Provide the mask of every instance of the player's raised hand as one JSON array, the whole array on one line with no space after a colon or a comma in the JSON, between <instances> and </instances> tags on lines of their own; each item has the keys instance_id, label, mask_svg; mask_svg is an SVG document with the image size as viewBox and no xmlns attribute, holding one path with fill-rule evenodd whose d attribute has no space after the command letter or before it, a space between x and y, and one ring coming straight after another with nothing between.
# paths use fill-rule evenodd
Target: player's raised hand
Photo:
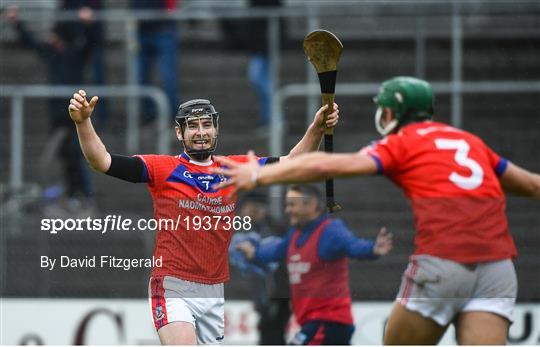
<instances>
[{"instance_id":1,"label":"player's raised hand","mask_svg":"<svg viewBox=\"0 0 540 347\"><path fill-rule=\"evenodd\" d=\"M334 109L332 113L326 116L326 123L324 114L328 108L326 104L318 110L315 116L314 123L315 126L323 132L326 128L333 128L337 125L339 118L339 108L335 102L333 107Z\"/></svg>"},{"instance_id":2,"label":"player's raised hand","mask_svg":"<svg viewBox=\"0 0 540 347\"><path fill-rule=\"evenodd\" d=\"M379 232L378 236L377 236L373 250L373 253L377 256L383 256L388 254L393 247L393 245L392 234L387 232L385 227L382 227Z\"/></svg>"},{"instance_id":3,"label":"player's raised hand","mask_svg":"<svg viewBox=\"0 0 540 347\"><path fill-rule=\"evenodd\" d=\"M90 117L98 100L98 96L94 96L90 101L87 101L86 96L86 92L83 90L79 90L78 92L74 93L72 98L70 99L70 103L68 108L70 117L74 122L79 124L83 122Z\"/></svg>"},{"instance_id":4,"label":"player's raised hand","mask_svg":"<svg viewBox=\"0 0 540 347\"><path fill-rule=\"evenodd\" d=\"M253 151L248 151L248 161L245 163L240 163L223 156L215 156L215 161L226 167L216 168L211 169L211 172L221 174L229 178L227 180L213 186L214 189L222 189L229 186L235 186L234 192L245 190L253 190L257 185L257 176L260 169L260 166Z\"/></svg>"}]
</instances>

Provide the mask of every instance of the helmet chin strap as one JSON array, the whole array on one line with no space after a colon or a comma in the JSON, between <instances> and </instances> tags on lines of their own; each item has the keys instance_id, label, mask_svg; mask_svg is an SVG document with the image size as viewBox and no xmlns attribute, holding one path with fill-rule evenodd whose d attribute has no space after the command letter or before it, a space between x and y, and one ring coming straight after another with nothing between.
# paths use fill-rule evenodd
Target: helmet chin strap
<instances>
[{"instance_id":1,"label":"helmet chin strap","mask_svg":"<svg viewBox=\"0 0 540 347\"><path fill-rule=\"evenodd\" d=\"M181 139L180 141L182 144L187 155L192 159L198 161L203 161L209 158L214 152L217 146L217 142L218 140L217 135L212 139L214 140L214 144L210 148L206 149L195 149L188 146L186 144L185 140Z\"/></svg>"},{"instance_id":2,"label":"helmet chin strap","mask_svg":"<svg viewBox=\"0 0 540 347\"><path fill-rule=\"evenodd\" d=\"M204 150L190 151L187 147L183 147L187 155L193 160L197 161L202 162L209 158L211 156L212 152L209 150Z\"/></svg>"},{"instance_id":3,"label":"helmet chin strap","mask_svg":"<svg viewBox=\"0 0 540 347\"><path fill-rule=\"evenodd\" d=\"M384 112L382 107L378 107L375 116L375 123L377 131L383 136L385 136L392 132L397 126L399 122L395 119L391 120L387 125L383 127L382 122L382 117Z\"/></svg>"}]
</instances>

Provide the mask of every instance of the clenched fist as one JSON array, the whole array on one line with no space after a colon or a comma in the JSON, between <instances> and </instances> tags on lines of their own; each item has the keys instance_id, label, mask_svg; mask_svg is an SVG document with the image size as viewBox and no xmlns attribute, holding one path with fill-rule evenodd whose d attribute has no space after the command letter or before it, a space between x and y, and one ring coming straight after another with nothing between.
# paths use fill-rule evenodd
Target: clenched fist
<instances>
[{"instance_id":1,"label":"clenched fist","mask_svg":"<svg viewBox=\"0 0 540 347\"><path fill-rule=\"evenodd\" d=\"M325 113L329 106L327 105L322 106L317 112L315 116L314 123L317 128L322 132L326 129L334 128L337 124L339 119L339 107L335 102L333 105L333 112L325 116Z\"/></svg>"},{"instance_id":2,"label":"clenched fist","mask_svg":"<svg viewBox=\"0 0 540 347\"><path fill-rule=\"evenodd\" d=\"M91 115L98 100L97 96L92 97L92 99L88 102L86 98L86 93L84 90L80 90L73 94L73 98L70 99L70 103L68 108L70 117L74 122L78 124L82 123L88 119Z\"/></svg>"}]
</instances>

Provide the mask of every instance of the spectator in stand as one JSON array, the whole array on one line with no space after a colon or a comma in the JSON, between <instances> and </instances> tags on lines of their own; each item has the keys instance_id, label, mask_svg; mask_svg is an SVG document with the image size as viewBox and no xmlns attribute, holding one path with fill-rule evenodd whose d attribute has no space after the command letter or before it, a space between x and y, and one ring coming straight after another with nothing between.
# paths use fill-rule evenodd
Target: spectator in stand
<instances>
[{"instance_id":1,"label":"spectator in stand","mask_svg":"<svg viewBox=\"0 0 540 347\"><path fill-rule=\"evenodd\" d=\"M172 20L146 20L140 22L138 35L139 43L138 72L138 80L141 85L150 85L150 70L153 62L157 64L161 81L170 105L171 115L171 120L174 120L175 112L179 99L176 73L177 69L179 43L176 23ZM131 8L135 10L163 10L163 12L176 10L178 6L178 0L130 0ZM155 118L156 113L155 106L146 98L143 104L143 123L147 123L152 122Z\"/></svg>"},{"instance_id":2,"label":"spectator in stand","mask_svg":"<svg viewBox=\"0 0 540 347\"><path fill-rule=\"evenodd\" d=\"M249 35L248 38L248 49L251 54L248 70L248 76L250 81L257 91L259 99L260 111L260 126L266 126L270 120L271 86L272 82L270 72L270 64L268 48L268 22L266 18L254 18L248 20ZM281 0L249 0L250 7L277 7L281 6Z\"/></svg>"},{"instance_id":3,"label":"spectator in stand","mask_svg":"<svg viewBox=\"0 0 540 347\"><path fill-rule=\"evenodd\" d=\"M268 47L268 20L264 16L259 18L239 19L225 19L221 21L221 26L225 37L225 41L228 48L245 51L250 55L250 59L247 72L249 80L256 90L259 98L259 129L266 133L266 128L270 120L271 88L272 85ZM281 0L249 0L248 5L253 8L276 8L281 6ZM283 42L285 30L284 23L280 20L280 41Z\"/></svg>"},{"instance_id":4,"label":"spectator in stand","mask_svg":"<svg viewBox=\"0 0 540 347\"><path fill-rule=\"evenodd\" d=\"M100 11L104 8L102 0L62 0L61 8L64 10L74 10L79 12L79 17L81 20L77 28L82 31L82 34L89 33L88 43L91 47L91 54L89 63L92 73L90 84L101 85L106 85L106 76L105 41L105 26L103 21L94 21L94 10ZM102 127L107 122L108 116L108 105L106 100L101 100L101 106L94 116L98 127Z\"/></svg>"},{"instance_id":5,"label":"spectator in stand","mask_svg":"<svg viewBox=\"0 0 540 347\"><path fill-rule=\"evenodd\" d=\"M80 22L59 22L55 24L50 35L45 42L38 41L31 32L27 30L23 22L19 20L17 8L9 8L5 14L9 22L13 24L20 42L25 46L34 50L47 66L47 76L49 85L79 85L83 83L83 71L81 67L85 65L91 53L92 32L89 26L83 26L81 31L76 29ZM77 134L70 121L65 116L66 108L64 99L58 98L51 98L48 102L48 112L51 128L51 137L61 138L60 149L60 157L66 189L67 204L54 214L60 213L66 208L68 213L85 210L94 205L93 197L94 191L88 167L85 162L80 149Z\"/></svg>"}]
</instances>

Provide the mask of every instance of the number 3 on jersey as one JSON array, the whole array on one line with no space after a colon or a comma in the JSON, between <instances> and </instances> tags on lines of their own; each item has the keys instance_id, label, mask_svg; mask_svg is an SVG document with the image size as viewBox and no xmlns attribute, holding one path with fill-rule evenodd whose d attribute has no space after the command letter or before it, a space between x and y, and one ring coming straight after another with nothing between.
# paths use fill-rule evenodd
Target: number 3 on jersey
<instances>
[{"instance_id":1,"label":"number 3 on jersey","mask_svg":"<svg viewBox=\"0 0 540 347\"><path fill-rule=\"evenodd\" d=\"M435 144L438 149L443 150L456 150L454 159L458 165L465 167L471 170L472 174L469 176L463 176L455 172L450 173L449 179L452 183L461 188L467 190L471 190L475 189L481 185L483 181L484 172L481 166L474 160L468 157L468 154L470 150L470 145L463 139L458 140L452 139L435 139Z\"/></svg>"}]
</instances>

